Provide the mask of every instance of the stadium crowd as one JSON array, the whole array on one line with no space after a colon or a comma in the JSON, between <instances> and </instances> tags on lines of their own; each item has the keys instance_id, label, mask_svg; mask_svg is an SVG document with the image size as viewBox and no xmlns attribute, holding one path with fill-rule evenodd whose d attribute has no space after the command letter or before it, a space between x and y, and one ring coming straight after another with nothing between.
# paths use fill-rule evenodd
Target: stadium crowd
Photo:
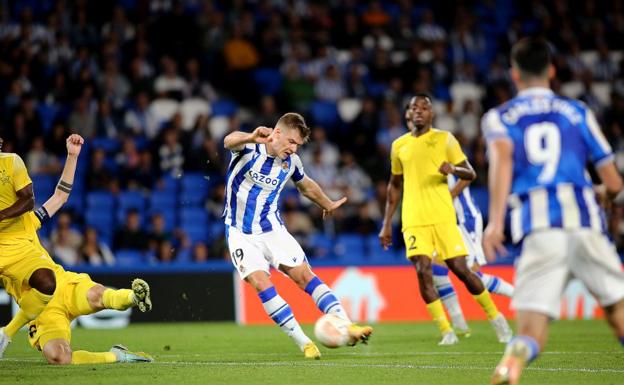
<instances>
[{"instance_id":1,"label":"stadium crowd","mask_svg":"<svg viewBox=\"0 0 624 385\"><path fill-rule=\"evenodd\" d=\"M436 127L455 133L479 175L472 188L482 209L487 209L487 165L479 118L485 110L510 98L514 92L507 74L509 47L522 36L536 33L550 39L555 51L557 74L552 87L563 95L579 97L597 113L604 131L614 149L618 166L624 172L624 2L619 0L597 2L547 1L457 1L456 6L430 1L416 6L410 1L320 1L286 0L230 1L164 0L72 1L0 1L0 113L4 151L20 153L29 169L39 204L53 191L65 154L65 138L74 131L87 139L68 209L40 233L54 257L65 265L199 262L227 257L221 215L228 153L223 150L222 138L232 130L249 130L259 125L272 126L283 111L303 112L312 128L312 139L300 152L306 172L335 198L346 194L349 204L330 221L321 220L321 211L300 198L291 184L281 210L284 221L312 258L400 258L401 253L383 254L376 238L385 199L391 141L404 133L403 108L411 94L427 90L435 96ZM608 221L618 248L624 249L624 208L616 208Z\"/></svg>"}]
</instances>

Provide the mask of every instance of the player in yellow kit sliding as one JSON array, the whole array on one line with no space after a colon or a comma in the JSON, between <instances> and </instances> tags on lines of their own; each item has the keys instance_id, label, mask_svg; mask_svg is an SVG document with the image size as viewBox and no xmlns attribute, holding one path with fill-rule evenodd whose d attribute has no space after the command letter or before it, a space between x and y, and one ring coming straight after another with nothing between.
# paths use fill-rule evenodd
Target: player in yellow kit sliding
<instances>
[{"instance_id":1,"label":"player in yellow kit sliding","mask_svg":"<svg viewBox=\"0 0 624 385\"><path fill-rule=\"evenodd\" d=\"M0 358L11 338L23 325L30 321L28 328L30 344L41 350L49 363L58 364L110 363L115 362L151 362L152 358L143 353L132 353L120 345L116 345L108 352L72 351L70 346L71 336L70 322L78 316L90 314L106 308L121 310L137 305L142 312L151 310L151 303L149 287L145 281L136 278L132 283L132 289L112 290L92 281L89 275L65 271L60 265L54 263L39 242L35 231L41 226L41 222L47 220L57 212L67 200L72 187L76 164L83 140L79 135L71 135L67 140L68 157L61 178L54 194L35 212L29 212L23 216L25 231L32 236L34 248L47 260L52 264L56 277L56 291L54 296L37 318L31 321L31 315L22 308L5 328L0 333ZM25 288L17 281L2 277L6 291L21 305L24 297L29 295L30 288Z\"/></svg>"},{"instance_id":2,"label":"player in yellow kit sliding","mask_svg":"<svg viewBox=\"0 0 624 385\"><path fill-rule=\"evenodd\" d=\"M438 294L434 286L432 274L432 260L435 255L446 263L450 269L464 284L484 310L495 329L499 342L508 342L511 337L511 331L504 317L497 309L480 279L468 268L465 257L468 253L456 222L456 215L447 183L447 175L452 174L462 180L472 180L476 176L459 144L451 133L432 128L433 113L431 97L426 94L418 94L410 100L408 114L414 129L393 142L391 152L392 173L388 186L388 195L382 228L379 235L382 245L387 249L391 244L392 236L391 219L403 194L402 229L406 247L407 257L413 264L417 272L421 296L427 305L427 309L442 333L441 345L451 345L457 343L458 339L447 318Z\"/></svg>"},{"instance_id":3,"label":"player in yellow kit sliding","mask_svg":"<svg viewBox=\"0 0 624 385\"><path fill-rule=\"evenodd\" d=\"M0 153L0 277L16 286L31 290L25 292L21 299L21 305L28 313L29 319L34 319L51 299L56 287L55 276L53 272L54 264L50 259L45 257L33 242L33 234L27 230L27 214L34 208L34 198L32 182L22 159L15 153ZM3 142L0 137L0 151Z\"/></svg>"}]
</instances>

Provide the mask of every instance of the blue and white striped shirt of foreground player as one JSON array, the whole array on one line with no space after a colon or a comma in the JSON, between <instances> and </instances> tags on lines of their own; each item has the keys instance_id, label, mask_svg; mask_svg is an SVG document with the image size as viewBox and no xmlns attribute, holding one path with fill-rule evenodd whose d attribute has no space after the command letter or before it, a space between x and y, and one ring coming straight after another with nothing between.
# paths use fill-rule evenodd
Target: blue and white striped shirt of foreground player
<instances>
[{"instance_id":1,"label":"blue and white striped shirt of foreground player","mask_svg":"<svg viewBox=\"0 0 624 385\"><path fill-rule=\"evenodd\" d=\"M511 236L514 243L520 242L529 232L550 228L591 228L602 232L606 231L605 216L597 201L591 179L585 167L589 159L597 169L613 159L612 149L602 133L594 115L582 102L556 95L550 90L543 88L531 88L520 92L516 98L490 111L483 117L482 126L486 140L490 142L497 139L509 139L513 145L513 178L509 200ZM565 148L565 154L560 152Z\"/></svg>"}]
</instances>

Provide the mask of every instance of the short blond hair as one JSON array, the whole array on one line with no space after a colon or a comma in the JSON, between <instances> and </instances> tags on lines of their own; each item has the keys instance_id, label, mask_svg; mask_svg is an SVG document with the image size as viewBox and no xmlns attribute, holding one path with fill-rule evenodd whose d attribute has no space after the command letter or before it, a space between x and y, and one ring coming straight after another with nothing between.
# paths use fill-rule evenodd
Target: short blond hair
<instances>
[{"instance_id":1,"label":"short blond hair","mask_svg":"<svg viewBox=\"0 0 624 385\"><path fill-rule=\"evenodd\" d=\"M304 143L308 141L310 136L311 130L307 125L304 118L301 114L293 112L289 112L281 116L276 125L282 128L297 129L299 132Z\"/></svg>"}]
</instances>

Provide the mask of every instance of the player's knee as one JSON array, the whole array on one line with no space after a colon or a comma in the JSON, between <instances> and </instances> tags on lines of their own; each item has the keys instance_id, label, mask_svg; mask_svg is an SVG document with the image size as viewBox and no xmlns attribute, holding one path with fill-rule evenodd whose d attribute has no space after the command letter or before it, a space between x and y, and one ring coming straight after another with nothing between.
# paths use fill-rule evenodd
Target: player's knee
<instances>
[{"instance_id":1,"label":"player's knee","mask_svg":"<svg viewBox=\"0 0 624 385\"><path fill-rule=\"evenodd\" d=\"M103 295L106 288L100 284L96 284L89 289L86 294L88 303L94 309L99 309L103 308Z\"/></svg>"},{"instance_id":2,"label":"player's knee","mask_svg":"<svg viewBox=\"0 0 624 385\"><path fill-rule=\"evenodd\" d=\"M71 351L58 346L50 349L44 349L44 355L48 363L55 365L66 365L71 364L71 358L72 356Z\"/></svg>"},{"instance_id":3,"label":"player's knee","mask_svg":"<svg viewBox=\"0 0 624 385\"><path fill-rule=\"evenodd\" d=\"M43 269L43 268L35 271L31 276L29 280L29 285L45 295L53 295L55 291L56 287L56 281L55 276L53 271L49 269Z\"/></svg>"}]
</instances>

